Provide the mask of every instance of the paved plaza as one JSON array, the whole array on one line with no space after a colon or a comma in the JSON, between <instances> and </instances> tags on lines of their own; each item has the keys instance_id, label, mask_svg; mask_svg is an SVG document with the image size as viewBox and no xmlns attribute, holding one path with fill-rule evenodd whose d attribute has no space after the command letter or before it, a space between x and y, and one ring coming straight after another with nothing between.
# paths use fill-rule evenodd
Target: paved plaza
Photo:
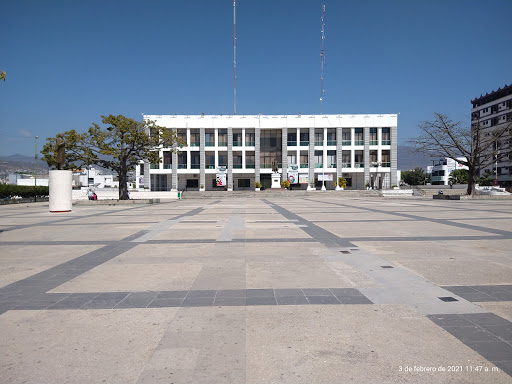
<instances>
[{"instance_id":1,"label":"paved plaza","mask_svg":"<svg viewBox=\"0 0 512 384\"><path fill-rule=\"evenodd\" d=\"M512 383L512 200L441 201L418 198L346 198L319 192L287 197L262 192L260 198L189 199L151 204L74 206L71 213L49 214L48 203L0 205L0 383L117 383L121 384L186 383L371 383Z\"/></svg>"}]
</instances>

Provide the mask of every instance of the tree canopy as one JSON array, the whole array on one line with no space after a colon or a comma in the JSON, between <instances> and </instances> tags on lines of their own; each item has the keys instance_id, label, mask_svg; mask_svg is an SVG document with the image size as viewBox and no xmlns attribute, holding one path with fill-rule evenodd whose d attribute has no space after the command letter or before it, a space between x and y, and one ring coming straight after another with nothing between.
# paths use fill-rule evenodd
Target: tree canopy
<instances>
[{"instance_id":1,"label":"tree canopy","mask_svg":"<svg viewBox=\"0 0 512 384\"><path fill-rule=\"evenodd\" d=\"M411 139L407 142L414 147L416 151L425 153L433 157L443 157L450 158L468 167L468 185L467 194L475 195L475 185L480 170L506 158L511 154L511 146L499 148L498 142L509 132L510 124L505 124L487 129L476 119L470 127L465 127L462 122L454 122L448 116L435 112L433 121L426 121L419 125L422 134L416 138ZM465 156L465 161L459 158Z\"/></svg>"},{"instance_id":2,"label":"tree canopy","mask_svg":"<svg viewBox=\"0 0 512 384\"><path fill-rule=\"evenodd\" d=\"M406 184L411 185L421 185L426 184L430 182L430 175L426 173L425 173L424 169L420 167L416 167L415 169L407 171L404 171L401 173L402 179Z\"/></svg>"},{"instance_id":3,"label":"tree canopy","mask_svg":"<svg viewBox=\"0 0 512 384\"><path fill-rule=\"evenodd\" d=\"M0 71L0 80L1 80L5 81L6 77L6 72Z\"/></svg>"},{"instance_id":4,"label":"tree canopy","mask_svg":"<svg viewBox=\"0 0 512 384\"><path fill-rule=\"evenodd\" d=\"M84 133L77 133L74 129L64 133L66 155L64 169L72 169L85 166L96 165L117 172L119 176L119 199L128 199L127 183L128 179L127 173L133 170L142 159L154 164L160 161L158 148L162 146L176 152L186 144L178 140L175 131L155 125L152 121L139 122L121 115L102 116L103 127L95 123ZM51 168L57 166L57 146L55 138L48 138L42 150L43 158Z\"/></svg>"}]
</instances>

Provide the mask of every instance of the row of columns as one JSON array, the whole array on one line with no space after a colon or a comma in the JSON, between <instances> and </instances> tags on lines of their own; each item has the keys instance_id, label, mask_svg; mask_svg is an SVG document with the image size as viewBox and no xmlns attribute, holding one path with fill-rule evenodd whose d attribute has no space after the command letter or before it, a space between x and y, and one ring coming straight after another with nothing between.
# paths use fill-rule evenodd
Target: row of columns
<instances>
[{"instance_id":1,"label":"row of columns","mask_svg":"<svg viewBox=\"0 0 512 384\"><path fill-rule=\"evenodd\" d=\"M397 185L397 127L391 127L390 178L391 185ZM228 134L228 143L227 153L228 157L227 178L227 185L228 191L233 190L233 128L227 128ZM315 174L315 164L314 159L315 155L315 127L309 127L309 145L308 168L309 180L314 180ZM370 153L369 149L370 129L365 127L364 132L364 181L370 181ZM200 174L199 183L204 186L206 181L205 174L205 128L200 128ZM287 180L287 167L288 151L287 147L288 137L288 128L281 128L282 132L282 172L281 177L282 181ZM342 127L336 128L336 152L337 166L336 170L337 178L341 177L343 160L342 157ZM260 129L255 129L255 182L260 182ZM173 190L178 188L178 178L177 167L172 168L171 186ZM327 153L327 149L325 144L327 140L327 128L324 128L323 137L324 142L323 151L323 157L325 160ZM178 153L172 153L172 164L178 164ZM150 164L146 162L144 166L145 175L150 175ZM144 187L150 188L150 177L144 177ZM296 139L300 142L300 130ZM297 161L300 167L300 156ZM186 136L189 137L189 131Z\"/></svg>"}]
</instances>

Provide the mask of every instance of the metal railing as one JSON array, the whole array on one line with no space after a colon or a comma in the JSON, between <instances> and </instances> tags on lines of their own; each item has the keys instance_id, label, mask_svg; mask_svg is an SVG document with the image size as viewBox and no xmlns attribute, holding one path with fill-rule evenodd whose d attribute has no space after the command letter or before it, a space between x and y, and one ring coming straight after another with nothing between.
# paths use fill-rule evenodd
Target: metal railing
<instances>
[{"instance_id":1,"label":"metal railing","mask_svg":"<svg viewBox=\"0 0 512 384\"><path fill-rule=\"evenodd\" d=\"M172 169L172 164L164 164L163 167L163 169Z\"/></svg>"},{"instance_id":2,"label":"metal railing","mask_svg":"<svg viewBox=\"0 0 512 384\"><path fill-rule=\"evenodd\" d=\"M364 145L364 140L355 140L355 144L353 145L360 146Z\"/></svg>"},{"instance_id":3,"label":"metal railing","mask_svg":"<svg viewBox=\"0 0 512 384\"><path fill-rule=\"evenodd\" d=\"M382 145L389 145L391 144L391 140L382 140Z\"/></svg>"},{"instance_id":4,"label":"metal railing","mask_svg":"<svg viewBox=\"0 0 512 384\"><path fill-rule=\"evenodd\" d=\"M328 146L336 146L337 144L337 140L328 140L327 143Z\"/></svg>"},{"instance_id":5,"label":"metal railing","mask_svg":"<svg viewBox=\"0 0 512 384\"><path fill-rule=\"evenodd\" d=\"M287 146L297 146L297 141L287 141Z\"/></svg>"},{"instance_id":6,"label":"metal railing","mask_svg":"<svg viewBox=\"0 0 512 384\"><path fill-rule=\"evenodd\" d=\"M309 141L300 141L300 146L309 146Z\"/></svg>"},{"instance_id":7,"label":"metal railing","mask_svg":"<svg viewBox=\"0 0 512 384\"><path fill-rule=\"evenodd\" d=\"M351 144L351 140L343 140L342 142L342 146L350 146Z\"/></svg>"}]
</instances>

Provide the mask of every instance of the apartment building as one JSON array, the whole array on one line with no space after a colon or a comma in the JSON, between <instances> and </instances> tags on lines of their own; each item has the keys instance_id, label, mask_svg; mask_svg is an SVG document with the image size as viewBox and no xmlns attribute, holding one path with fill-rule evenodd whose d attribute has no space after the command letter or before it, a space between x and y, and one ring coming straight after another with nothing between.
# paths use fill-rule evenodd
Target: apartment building
<instances>
[{"instance_id":1,"label":"apartment building","mask_svg":"<svg viewBox=\"0 0 512 384\"><path fill-rule=\"evenodd\" d=\"M512 124L512 85L506 85L506 86L483 96L478 97L471 101L472 105L472 125L479 123L484 132L488 134L493 130L506 124ZM497 152L508 152L507 156L494 164L495 165L480 170L480 176L489 168L496 177L498 184L502 187L510 188L512 185L512 155L509 153L512 145L512 133L510 128L506 134L496 142L496 147L492 149Z\"/></svg>"},{"instance_id":2,"label":"apartment building","mask_svg":"<svg viewBox=\"0 0 512 384\"><path fill-rule=\"evenodd\" d=\"M389 188L397 184L397 114L348 115L144 115L144 119L154 121L159 126L175 130L180 139L188 144L177 153L173 153L170 148L160 148L161 163L155 164L142 164L136 168L136 187L143 187L154 191L177 190L233 190L254 189L254 182L260 182L263 188L270 188L273 163L277 165L281 180L289 180L292 189L335 188L334 182L341 176L347 179L349 189L363 189L368 185L377 188Z\"/></svg>"}]
</instances>

